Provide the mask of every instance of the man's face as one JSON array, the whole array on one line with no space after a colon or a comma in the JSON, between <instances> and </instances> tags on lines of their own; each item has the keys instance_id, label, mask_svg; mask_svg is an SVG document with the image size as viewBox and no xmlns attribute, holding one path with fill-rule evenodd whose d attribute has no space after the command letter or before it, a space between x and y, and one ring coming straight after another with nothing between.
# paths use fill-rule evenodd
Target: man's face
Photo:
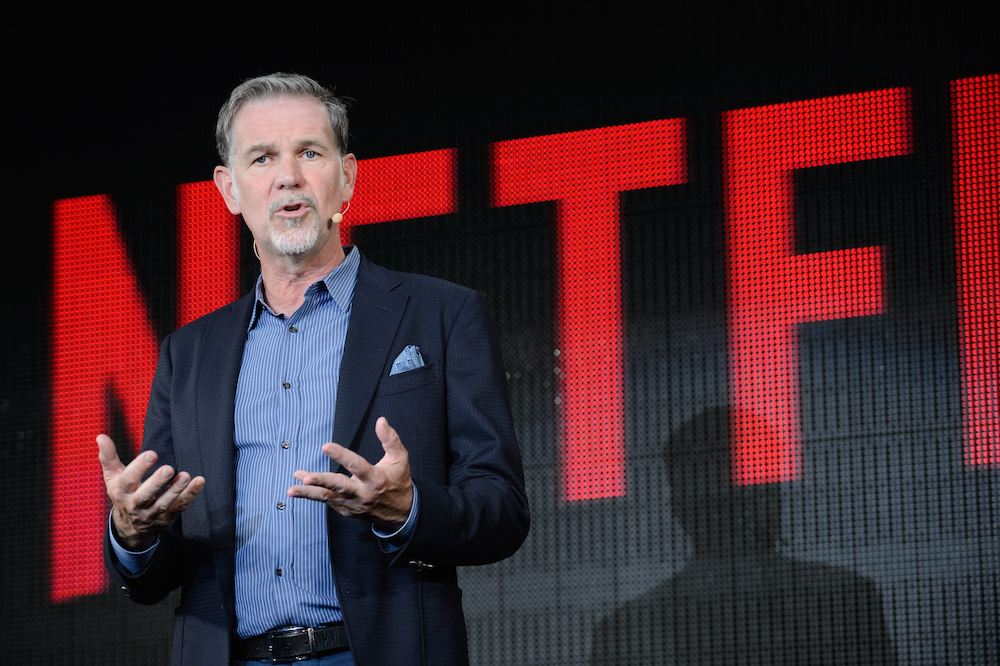
<instances>
[{"instance_id":1,"label":"man's face","mask_svg":"<svg viewBox=\"0 0 1000 666\"><path fill-rule=\"evenodd\" d=\"M234 150L231 166L217 167L215 181L231 212L242 215L262 252L277 255L315 255L322 252L332 237L339 245L338 227L330 220L352 196L356 169L355 157L349 154L341 158L331 131L326 110L318 101L304 98L281 97L247 104L239 111L234 120Z\"/></svg>"}]
</instances>

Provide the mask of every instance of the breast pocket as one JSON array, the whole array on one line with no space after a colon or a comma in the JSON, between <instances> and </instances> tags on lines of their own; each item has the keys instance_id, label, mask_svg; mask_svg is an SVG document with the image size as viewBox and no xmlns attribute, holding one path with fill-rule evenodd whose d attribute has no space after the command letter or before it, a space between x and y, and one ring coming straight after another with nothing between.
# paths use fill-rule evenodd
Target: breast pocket
<instances>
[{"instance_id":1,"label":"breast pocket","mask_svg":"<svg viewBox=\"0 0 1000 666\"><path fill-rule=\"evenodd\" d=\"M413 370L382 378L379 384L377 395L382 396L391 395L419 389L437 382L440 378L439 366L436 362Z\"/></svg>"}]
</instances>

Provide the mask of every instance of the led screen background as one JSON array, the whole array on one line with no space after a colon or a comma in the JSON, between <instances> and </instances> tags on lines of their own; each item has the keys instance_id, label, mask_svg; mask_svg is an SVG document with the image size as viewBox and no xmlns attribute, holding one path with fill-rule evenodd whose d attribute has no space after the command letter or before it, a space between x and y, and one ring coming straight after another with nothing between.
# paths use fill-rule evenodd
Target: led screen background
<instances>
[{"instance_id":1,"label":"led screen background","mask_svg":"<svg viewBox=\"0 0 1000 666\"><path fill-rule=\"evenodd\" d=\"M282 69L306 72L353 98L351 148L370 167L359 183L387 184L359 204L350 236L370 259L389 267L441 276L480 290L498 320L533 514L532 532L521 552L503 563L461 572L474 663L643 663L737 654L766 661L769 649L797 659L895 655L902 663L997 663L1000 491L996 468L975 454L996 421L996 229L996 159L974 149L997 120L987 114L989 95L952 84L1000 71L984 15L969 7L937 15L753 13L725 18L692 12L667 25L624 12L596 33L552 10L509 26L458 22L418 36L392 24L382 40L345 35L343 51L312 45L291 52L271 45L254 54L211 48L182 53L153 44L76 45L44 76L52 85L25 104L26 79L7 100L19 109L10 165L11 223L1 412L6 469L2 632L14 658L43 663L164 663L175 599L150 609L127 602L90 568L103 500L90 441L65 441L56 414L76 410L78 427L106 429L124 442L136 438L148 352L196 306L246 290L257 275L246 232L218 217L203 183L214 165L213 117L229 89L245 76ZM756 360L739 362L743 334ZM793 164L774 166L795 150L808 151ZM91 398L74 397L65 386L88 387ZM452 198L411 194L426 186ZM992 200L992 218L975 207Z\"/></svg>"}]
</instances>

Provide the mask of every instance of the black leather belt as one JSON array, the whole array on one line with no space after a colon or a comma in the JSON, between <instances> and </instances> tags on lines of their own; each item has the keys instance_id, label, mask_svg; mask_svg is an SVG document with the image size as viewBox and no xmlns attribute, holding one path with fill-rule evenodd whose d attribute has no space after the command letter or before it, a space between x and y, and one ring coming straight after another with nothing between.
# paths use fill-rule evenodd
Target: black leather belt
<instances>
[{"instance_id":1,"label":"black leather belt","mask_svg":"<svg viewBox=\"0 0 1000 666\"><path fill-rule=\"evenodd\" d=\"M269 660L273 663L289 663L349 650L349 644L343 623L318 627L292 627L278 630L246 639L238 639L234 642L233 651L234 658L240 660Z\"/></svg>"}]
</instances>

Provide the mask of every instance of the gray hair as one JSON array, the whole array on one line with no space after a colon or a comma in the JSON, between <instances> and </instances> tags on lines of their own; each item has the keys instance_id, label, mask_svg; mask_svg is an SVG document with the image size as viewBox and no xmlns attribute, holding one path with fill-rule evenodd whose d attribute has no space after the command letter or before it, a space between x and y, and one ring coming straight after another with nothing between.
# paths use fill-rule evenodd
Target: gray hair
<instances>
[{"instance_id":1,"label":"gray hair","mask_svg":"<svg viewBox=\"0 0 1000 666\"><path fill-rule=\"evenodd\" d=\"M280 72L247 80L234 89L229 98L220 110L216 128L216 139L219 156L225 166L231 166L235 149L233 133L235 116L244 105L251 102L286 97L312 98L321 103L327 110L332 134L337 144L337 148L342 157L346 152L348 137L348 120L346 104L331 92L309 77Z\"/></svg>"}]
</instances>

